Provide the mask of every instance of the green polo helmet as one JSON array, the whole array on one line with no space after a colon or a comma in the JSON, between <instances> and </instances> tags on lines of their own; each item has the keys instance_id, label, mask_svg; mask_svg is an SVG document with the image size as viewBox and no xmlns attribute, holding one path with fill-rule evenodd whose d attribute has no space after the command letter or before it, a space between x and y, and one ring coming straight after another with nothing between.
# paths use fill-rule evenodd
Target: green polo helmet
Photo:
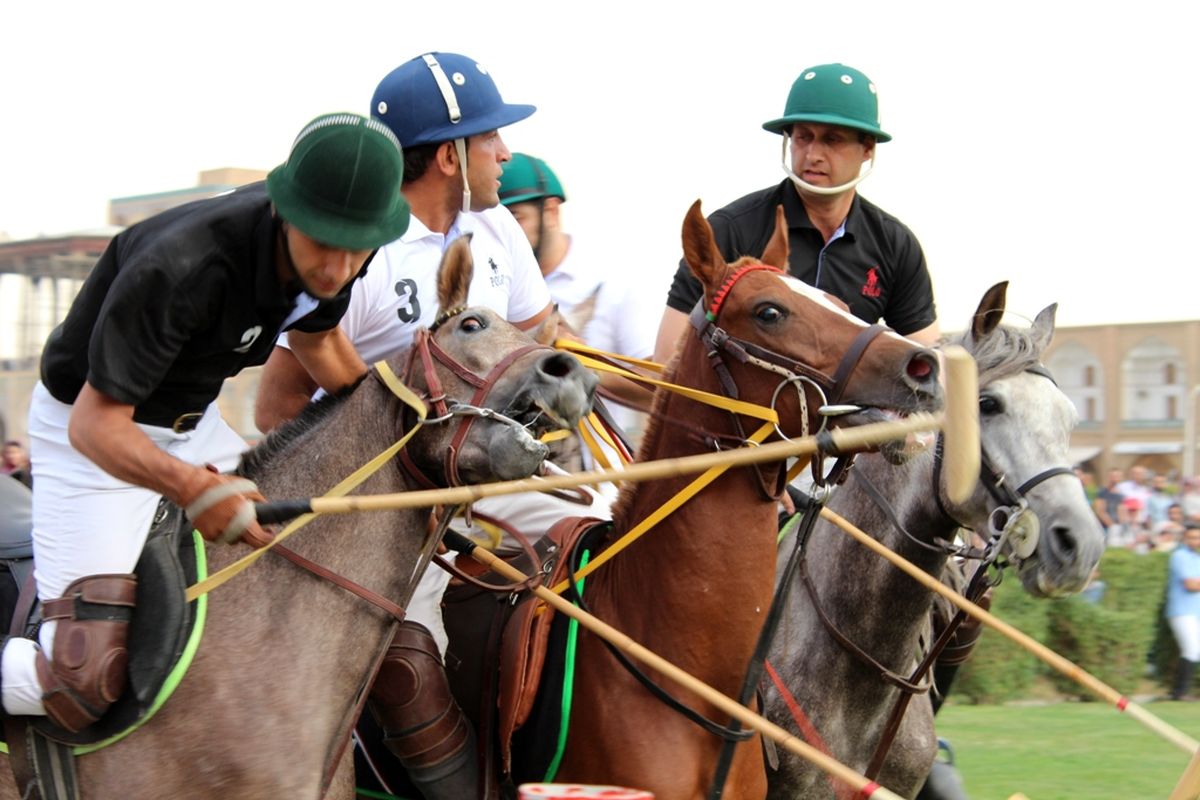
<instances>
[{"instance_id":1,"label":"green polo helmet","mask_svg":"<svg viewBox=\"0 0 1200 800\"><path fill-rule=\"evenodd\" d=\"M403 157L399 142L387 126L376 120L350 113L324 114L310 122L297 136L287 161L271 171L267 178L267 191L280 217L314 240L333 247L349 250L372 250L397 239L407 230L411 209L399 191L403 174Z\"/></svg>"},{"instance_id":2,"label":"green polo helmet","mask_svg":"<svg viewBox=\"0 0 1200 800\"><path fill-rule=\"evenodd\" d=\"M504 164L499 195L501 203L506 206L553 196L565 202L566 198L561 183L555 174L543 160L523 153L513 153L510 161Z\"/></svg>"},{"instance_id":3,"label":"green polo helmet","mask_svg":"<svg viewBox=\"0 0 1200 800\"><path fill-rule=\"evenodd\" d=\"M795 122L810 122L842 126L870 134L879 142L888 142L892 137L880 128L876 87L862 72L842 64L834 63L811 67L803 71L791 87L782 117L763 123L763 129L776 133L785 133Z\"/></svg>"}]
</instances>

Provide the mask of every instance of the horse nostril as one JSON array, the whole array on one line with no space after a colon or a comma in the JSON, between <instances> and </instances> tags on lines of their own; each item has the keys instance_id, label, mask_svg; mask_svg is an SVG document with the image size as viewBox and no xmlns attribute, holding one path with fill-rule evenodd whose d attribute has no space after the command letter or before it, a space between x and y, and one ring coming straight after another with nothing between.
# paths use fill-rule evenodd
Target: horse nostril
<instances>
[{"instance_id":1,"label":"horse nostril","mask_svg":"<svg viewBox=\"0 0 1200 800\"><path fill-rule=\"evenodd\" d=\"M932 355L926 352L922 352L915 355L911 358L906 366L906 373L912 379L924 382L933 379L936 375L936 362Z\"/></svg>"},{"instance_id":2,"label":"horse nostril","mask_svg":"<svg viewBox=\"0 0 1200 800\"><path fill-rule=\"evenodd\" d=\"M565 353L554 353L543 358L539 365L539 371L553 378L564 378L572 374L579 367L579 363L572 355Z\"/></svg>"},{"instance_id":3,"label":"horse nostril","mask_svg":"<svg viewBox=\"0 0 1200 800\"><path fill-rule=\"evenodd\" d=\"M1073 559L1077 544L1075 538L1071 533L1071 529L1066 526L1055 525L1051 529L1051 535L1054 545L1055 552L1067 560Z\"/></svg>"}]
</instances>

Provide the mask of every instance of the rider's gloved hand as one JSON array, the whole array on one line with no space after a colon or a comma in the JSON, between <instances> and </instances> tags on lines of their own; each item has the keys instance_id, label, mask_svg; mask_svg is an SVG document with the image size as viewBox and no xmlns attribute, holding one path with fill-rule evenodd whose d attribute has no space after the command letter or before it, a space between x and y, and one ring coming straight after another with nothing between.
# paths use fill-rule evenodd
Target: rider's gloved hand
<instances>
[{"instance_id":1,"label":"rider's gloved hand","mask_svg":"<svg viewBox=\"0 0 1200 800\"><path fill-rule=\"evenodd\" d=\"M263 529L256 520L254 503L266 501L252 481L241 477L221 474L211 465L196 470L182 504L189 519L206 540L233 544L240 540L254 547L261 547L270 542L272 536Z\"/></svg>"}]
</instances>

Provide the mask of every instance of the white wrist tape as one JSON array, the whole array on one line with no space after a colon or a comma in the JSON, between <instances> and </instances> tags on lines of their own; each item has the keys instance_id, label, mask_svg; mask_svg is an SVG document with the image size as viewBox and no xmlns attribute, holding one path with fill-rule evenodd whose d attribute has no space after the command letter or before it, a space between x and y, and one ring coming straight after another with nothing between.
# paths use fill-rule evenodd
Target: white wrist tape
<instances>
[{"instance_id":1,"label":"white wrist tape","mask_svg":"<svg viewBox=\"0 0 1200 800\"><path fill-rule=\"evenodd\" d=\"M256 484L248 479L235 479L210 488L201 494L186 507L185 512L189 520L193 521L217 504L228 498L257 490ZM249 524L257 518L254 504L246 500L235 514L225 530L221 532L220 540L225 543L236 542L245 531Z\"/></svg>"}]
</instances>

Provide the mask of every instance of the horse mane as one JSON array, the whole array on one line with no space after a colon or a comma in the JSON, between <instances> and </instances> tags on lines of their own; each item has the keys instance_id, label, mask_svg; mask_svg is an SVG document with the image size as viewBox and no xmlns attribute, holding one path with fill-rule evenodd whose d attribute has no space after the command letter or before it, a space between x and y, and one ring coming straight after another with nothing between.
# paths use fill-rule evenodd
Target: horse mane
<instances>
[{"instance_id":1,"label":"horse mane","mask_svg":"<svg viewBox=\"0 0 1200 800\"><path fill-rule=\"evenodd\" d=\"M947 343L962 345L977 362L980 387L993 381L1025 371L1040 364L1042 352L1041 344L1034 337L1032 329L1023 329L1001 324L981 339L976 341L968 332L949 339Z\"/></svg>"},{"instance_id":2,"label":"horse mane","mask_svg":"<svg viewBox=\"0 0 1200 800\"><path fill-rule=\"evenodd\" d=\"M276 456L290 447L304 435L316 427L333 413L353 392L365 378L365 374L357 380L335 393L326 395L307 405L300 415L273 430L258 444L243 454L235 471L237 475L253 479L269 466Z\"/></svg>"}]
</instances>

